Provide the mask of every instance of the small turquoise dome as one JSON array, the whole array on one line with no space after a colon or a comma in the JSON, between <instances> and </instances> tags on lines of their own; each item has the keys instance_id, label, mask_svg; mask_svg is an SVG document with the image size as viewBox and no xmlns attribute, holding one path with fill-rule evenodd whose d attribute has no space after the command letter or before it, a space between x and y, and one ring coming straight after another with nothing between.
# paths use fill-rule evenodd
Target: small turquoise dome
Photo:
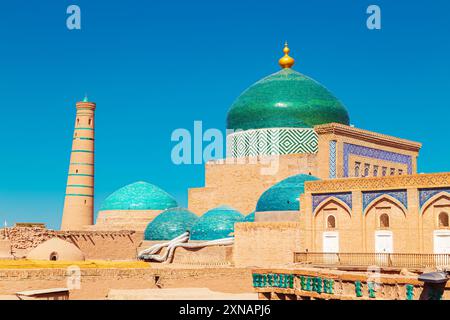
<instances>
[{"instance_id":1,"label":"small turquoise dome","mask_svg":"<svg viewBox=\"0 0 450 320\"><path fill-rule=\"evenodd\" d=\"M230 237L230 233L234 233L234 224L237 222L241 222L244 220L244 216L239 212L228 206L222 206L215 208L208 211L198 219L196 223L192 226L190 240L213 240Z\"/></svg>"},{"instance_id":2,"label":"small turquoise dome","mask_svg":"<svg viewBox=\"0 0 450 320\"><path fill-rule=\"evenodd\" d=\"M176 200L166 192L155 185L145 182L135 182L119 189L106 198L101 207L100 211L107 210L164 210L170 208L177 207L178 205Z\"/></svg>"},{"instance_id":3,"label":"small turquoise dome","mask_svg":"<svg viewBox=\"0 0 450 320\"><path fill-rule=\"evenodd\" d=\"M257 212L272 211L295 211L300 209L299 196L304 193L304 183L307 181L315 181L320 179L310 175L298 174L287 178L279 182L268 189L262 194L258 201L256 210Z\"/></svg>"},{"instance_id":4,"label":"small turquoise dome","mask_svg":"<svg viewBox=\"0 0 450 320\"><path fill-rule=\"evenodd\" d=\"M253 211L253 212L249 214L246 217L245 215L244 222L254 222L255 220L255 211Z\"/></svg>"},{"instance_id":5,"label":"small turquoise dome","mask_svg":"<svg viewBox=\"0 0 450 320\"><path fill-rule=\"evenodd\" d=\"M177 207L177 208L168 209L161 213L151 222L147 226L145 230L144 237L145 240L171 240L187 231L190 231L192 225L200 218L189 210Z\"/></svg>"},{"instance_id":6,"label":"small turquoise dome","mask_svg":"<svg viewBox=\"0 0 450 320\"><path fill-rule=\"evenodd\" d=\"M266 128L311 128L317 125L334 122L349 125L349 116L345 107L331 92L318 82L290 68L285 68L255 83L242 93L232 105L227 116L227 128L235 130L240 129L244 130Z\"/></svg>"}]
</instances>

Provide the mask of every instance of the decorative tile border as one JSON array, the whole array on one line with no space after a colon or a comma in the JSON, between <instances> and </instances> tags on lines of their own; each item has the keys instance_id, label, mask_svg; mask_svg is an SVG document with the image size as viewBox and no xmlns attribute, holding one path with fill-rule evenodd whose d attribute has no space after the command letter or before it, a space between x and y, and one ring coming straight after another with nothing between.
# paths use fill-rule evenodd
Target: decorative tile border
<instances>
[{"instance_id":1,"label":"decorative tile border","mask_svg":"<svg viewBox=\"0 0 450 320\"><path fill-rule=\"evenodd\" d=\"M410 188L426 189L437 188L450 188L450 172L445 173L420 174L396 176L376 177L354 178L345 178L311 181L305 182L305 193L333 193L357 190L359 191L390 190L396 190Z\"/></svg>"},{"instance_id":2,"label":"decorative tile border","mask_svg":"<svg viewBox=\"0 0 450 320\"><path fill-rule=\"evenodd\" d=\"M450 188L434 188L432 189L420 189L419 192L419 196L420 208L422 208L425 203L434 196L442 192L448 193L449 197L450 195Z\"/></svg>"},{"instance_id":3,"label":"decorative tile border","mask_svg":"<svg viewBox=\"0 0 450 320\"><path fill-rule=\"evenodd\" d=\"M237 158L242 157L265 155L290 154L311 153L317 153L318 149L318 137L314 130L309 128L276 128L272 129L263 129L249 130L232 133L227 136L227 157Z\"/></svg>"},{"instance_id":4,"label":"decorative tile border","mask_svg":"<svg viewBox=\"0 0 450 320\"><path fill-rule=\"evenodd\" d=\"M329 143L329 178L332 179L336 178L337 177L336 162L336 161L337 141L333 140L332 139Z\"/></svg>"},{"instance_id":5,"label":"decorative tile border","mask_svg":"<svg viewBox=\"0 0 450 320\"><path fill-rule=\"evenodd\" d=\"M312 195L313 206L312 210L314 213L316 209L324 202L328 199L332 197L334 197L342 201L349 206L350 209L352 209L352 195L349 191L349 193L339 193Z\"/></svg>"},{"instance_id":6,"label":"decorative tile border","mask_svg":"<svg viewBox=\"0 0 450 320\"><path fill-rule=\"evenodd\" d=\"M376 199L381 197L385 195L388 195L392 197L397 200L405 206L405 208L408 208L407 195L407 191L405 190L394 190L392 191L373 191L363 192L362 196L363 198L363 212L365 211L369 204L373 202Z\"/></svg>"},{"instance_id":7,"label":"decorative tile border","mask_svg":"<svg viewBox=\"0 0 450 320\"><path fill-rule=\"evenodd\" d=\"M383 160L391 162L403 164L407 165L408 169L408 174L412 174L412 157L407 155L386 151L367 147L346 143L344 143L344 153L343 157L344 165L344 177L349 177L349 159L350 155L355 155L374 159Z\"/></svg>"}]
</instances>

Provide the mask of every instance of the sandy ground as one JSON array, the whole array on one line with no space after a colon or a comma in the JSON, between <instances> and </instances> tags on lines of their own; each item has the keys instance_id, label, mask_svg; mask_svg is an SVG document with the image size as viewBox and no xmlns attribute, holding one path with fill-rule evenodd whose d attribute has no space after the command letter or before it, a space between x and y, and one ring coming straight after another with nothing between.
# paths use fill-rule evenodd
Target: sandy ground
<instances>
[{"instance_id":1,"label":"sandy ground","mask_svg":"<svg viewBox=\"0 0 450 320\"><path fill-rule=\"evenodd\" d=\"M171 288L169 289L154 289L132 290L119 290L113 289L109 291L107 299L112 300L257 300L258 298L257 293L244 293L236 294L213 291L207 288Z\"/></svg>"}]
</instances>

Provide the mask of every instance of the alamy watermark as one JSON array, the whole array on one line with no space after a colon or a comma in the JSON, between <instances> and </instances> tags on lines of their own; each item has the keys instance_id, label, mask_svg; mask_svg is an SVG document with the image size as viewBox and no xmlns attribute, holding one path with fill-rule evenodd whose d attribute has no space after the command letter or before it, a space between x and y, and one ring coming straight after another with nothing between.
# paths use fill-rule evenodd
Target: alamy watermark
<instances>
[{"instance_id":1,"label":"alamy watermark","mask_svg":"<svg viewBox=\"0 0 450 320\"><path fill-rule=\"evenodd\" d=\"M272 175L277 173L279 168L279 154L258 155L246 157L235 157L226 155L226 143L227 137L234 133L240 132L244 130L233 130L227 129L225 136L221 130L215 128L211 128L204 130L202 121L194 121L193 130L189 130L185 128L179 128L174 130L171 135L171 141L175 143L171 151L171 159L173 164L178 165L193 165L206 163L212 161L216 163L243 165L244 164L257 164L261 165L261 175ZM260 135L256 141L257 146L267 145L270 141L268 141L269 137L265 135Z\"/></svg>"},{"instance_id":2,"label":"alamy watermark","mask_svg":"<svg viewBox=\"0 0 450 320\"><path fill-rule=\"evenodd\" d=\"M380 30L381 28L381 8L377 5L370 5L367 9L366 13L369 15L366 22L367 28L370 30Z\"/></svg>"},{"instance_id":3,"label":"alamy watermark","mask_svg":"<svg viewBox=\"0 0 450 320\"><path fill-rule=\"evenodd\" d=\"M77 290L81 289L81 271L79 266L75 265L70 265L66 270L66 287L70 290Z\"/></svg>"},{"instance_id":4,"label":"alamy watermark","mask_svg":"<svg viewBox=\"0 0 450 320\"><path fill-rule=\"evenodd\" d=\"M81 28L81 10L79 6L77 5L71 5L67 7L66 13L69 15L66 20L66 25L69 30L80 30Z\"/></svg>"}]
</instances>

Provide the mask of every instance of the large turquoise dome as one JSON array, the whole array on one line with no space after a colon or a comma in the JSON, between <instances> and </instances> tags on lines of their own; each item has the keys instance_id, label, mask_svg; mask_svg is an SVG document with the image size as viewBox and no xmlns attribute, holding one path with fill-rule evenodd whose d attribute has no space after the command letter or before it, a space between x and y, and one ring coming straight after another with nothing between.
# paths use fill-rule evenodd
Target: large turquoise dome
<instances>
[{"instance_id":1,"label":"large turquoise dome","mask_svg":"<svg viewBox=\"0 0 450 320\"><path fill-rule=\"evenodd\" d=\"M222 206L215 208L208 211L198 219L198 221L192 226L190 240L213 240L230 237L230 233L234 233L234 224L237 222L241 222L244 220L244 216L239 212L228 206Z\"/></svg>"},{"instance_id":2,"label":"large turquoise dome","mask_svg":"<svg viewBox=\"0 0 450 320\"><path fill-rule=\"evenodd\" d=\"M268 189L262 194L258 201L256 210L257 212L272 211L296 211L300 209L300 205L299 196L304 193L304 183L307 181L315 181L320 179L310 175L298 174L287 178L279 182Z\"/></svg>"},{"instance_id":3,"label":"large turquoise dome","mask_svg":"<svg viewBox=\"0 0 450 320\"><path fill-rule=\"evenodd\" d=\"M166 210L160 214L151 222L147 226L145 230L144 237L145 240L171 240L187 231L190 231L192 225L200 218L189 210L177 207Z\"/></svg>"},{"instance_id":4,"label":"large turquoise dome","mask_svg":"<svg viewBox=\"0 0 450 320\"><path fill-rule=\"evenodd\" d=\"M178 205L176 200L169 194L155 185L145 182L135 182L119 189L106 198L101 207L100 211L107 210L164 210L170 208L177 207Z\"/></svg>"},{"instance_id":5,"label":"large turquoise dome","mask_svg":"<svg viewBox=\"0 0 450 320\"><path fill-rule=\"evenodd\" d=\"M285 68L255 83L240 95L230 108L227 117L227 128L235 130L240 129L244 130L266 128L311 128L316 125L335 122L347 125L349 124L349 115L342 103L329 91L318 82L290 68Z\"/></svg>"}]
</instances>

